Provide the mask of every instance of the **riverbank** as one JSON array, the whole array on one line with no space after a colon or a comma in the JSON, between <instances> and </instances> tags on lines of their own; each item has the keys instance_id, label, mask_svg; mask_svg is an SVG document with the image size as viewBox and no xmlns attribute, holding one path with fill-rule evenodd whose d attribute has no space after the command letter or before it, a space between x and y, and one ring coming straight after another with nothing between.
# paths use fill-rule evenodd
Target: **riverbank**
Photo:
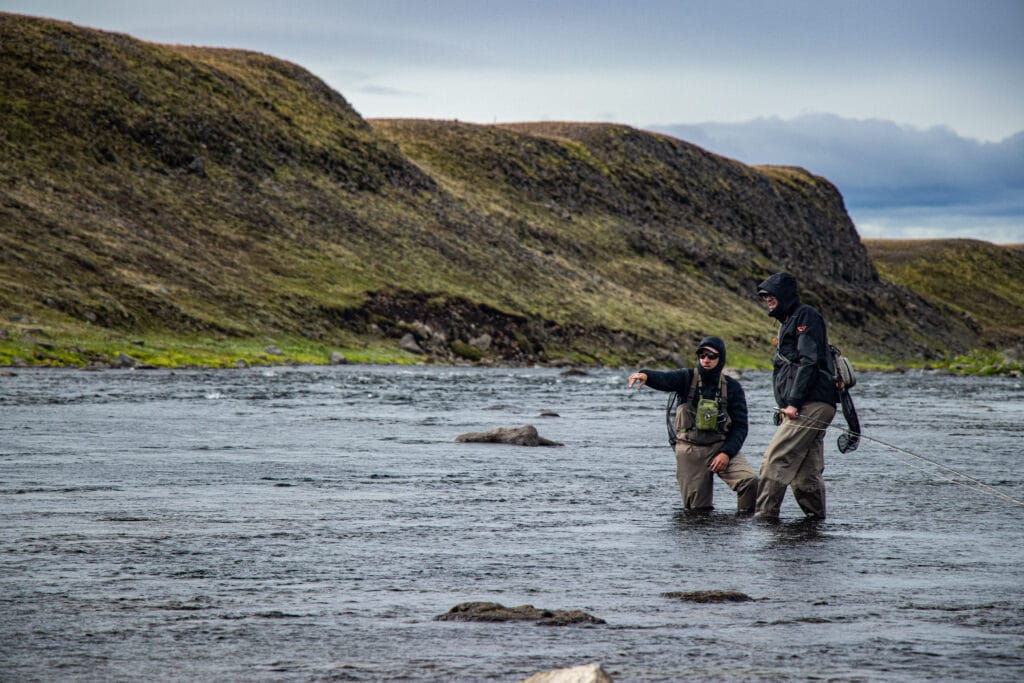
<instances>
[{"instance_id":1,"label":"riverbank","mask_svg":"<svg viewBox=\"0 0 1024 683\"><path fill-rule=\"evenodd\" d=\"M0 367L65 367L85 369L220 368L237 368L265 366L333 365L346 364L529 367L680 367L687 362L684 356L676 354L661 358L647 357L608 363L596 362L574 353L553 353L536 362L516 363L479 353L457 358L438 358L408 350L390 340L352 338L332 344L285 336L235 339L162 335L136 335L125 337L101 330L93 333L78 331L72 336L56 338L42 328L28 325L15 332L0 329ZM911 369L931 370L960 375L991 375L1024 376L1024 362L1011 352L976 349L967 354L948 357L941 361L925 362L915 359L871 358L853 357L856 369L866 371L899 372ZM770 358L738 349L730 352L729 365L738 370L770 370Z\"/></svg>"}]
</instances>

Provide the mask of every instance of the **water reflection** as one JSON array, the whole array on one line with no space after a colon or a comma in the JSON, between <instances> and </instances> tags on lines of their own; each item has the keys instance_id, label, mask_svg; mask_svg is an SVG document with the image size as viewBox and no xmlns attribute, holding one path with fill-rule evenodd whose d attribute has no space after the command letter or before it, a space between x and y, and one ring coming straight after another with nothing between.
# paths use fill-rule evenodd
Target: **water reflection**
<instances>
[{"instance_id":1,"label":"water reflection","mask_svg":"<svg viewBox=\"0 0 1024 683\"><path fill-rule=\"evenodd\" d=\"M768 531L776 546L797 546L822 540L827 535L828 527L827 520L801 518L793 519L787 519L755 518L754 522L762 528Z\"/></svg>"}]
</instances>

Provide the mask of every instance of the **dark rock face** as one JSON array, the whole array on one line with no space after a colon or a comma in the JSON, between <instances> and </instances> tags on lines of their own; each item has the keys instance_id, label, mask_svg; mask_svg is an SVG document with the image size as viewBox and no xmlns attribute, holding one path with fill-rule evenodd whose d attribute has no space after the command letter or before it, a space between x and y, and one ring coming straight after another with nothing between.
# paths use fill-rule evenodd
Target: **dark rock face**
<instances>
[{"instance_id":1,"label":"dark rock face","mask_svg":"<svg viewBox=\"0 0 1024 683\"><path fill-rule=\"evenodd\" d=\"M742 592L726 590L702 590L704 591L681 592L669 592L661 593L662 597L690 602L705 603L738 602L752 601L754 599Z\"/></svg>"},{"instance_id":2,"label":"dark rock face","mask_svg":"<svg viewBox=\"0 0 1024 683\"><path fill-rule=\"evenodd\" d=\"M528 317L470 301L462 297L400 290L370 292L360 307L341 310L322 308L317 311L317 316L328 320L331 324L363 334L377 334L398 340L401 347L417 355L426 354L433 361L452 362L460 358L455 347L467 345L480 356L515 364L558 364L545 350L549 346L585 349L612 349L621 354L643 354L661 357L665 355L656 344L633 333L610 330L603 327L559 323L536 315Z\"/></svg>"},{"instance_id":3,"label":"dark rock face","mask_svg":"<svg viewBox=\"0 0 1024 683\"><path fill-rule=\"evenodd\" d=\"M434 618L439 621L505 622L512 621L531 621L541 625L563 626L573 624L605 624L605 621L579 610L554 610L538 609L531 605L523 605L515 607L506 607L496 602L465 602L455 606L446 613Z\"/></svg>"},{"instance_id":4,"label":"dark rock face","mask_svg":"<svg viewBox=\"0 0 1024 683\"><path fill-rule=\"evenodd\" d=\"M460 435L456 438L456 442L495 443L535 447L540 446L560 446L564 444L540 437L534 425L525 425L517 428L499 428L486 432L473 432Z\"/></svg>"}]
</instances>

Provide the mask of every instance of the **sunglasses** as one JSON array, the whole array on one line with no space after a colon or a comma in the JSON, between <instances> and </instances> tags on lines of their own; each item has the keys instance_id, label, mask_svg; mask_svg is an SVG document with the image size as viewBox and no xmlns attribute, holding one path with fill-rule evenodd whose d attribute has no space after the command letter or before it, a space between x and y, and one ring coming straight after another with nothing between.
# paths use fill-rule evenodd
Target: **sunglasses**
<instances>
[{"instance_id":1,"label":"sunglasses","mask_svg":"<svg viewBox=\"0 0 1024 683\"><path fill-rule=\"evenodd\" d=\"M703 351L698 351L697 356L700 359L705 359L705 358L709 359L714 360L719 358L719 354L711 351L707 351L701 350Z\"/></svg>"}]
</instances>

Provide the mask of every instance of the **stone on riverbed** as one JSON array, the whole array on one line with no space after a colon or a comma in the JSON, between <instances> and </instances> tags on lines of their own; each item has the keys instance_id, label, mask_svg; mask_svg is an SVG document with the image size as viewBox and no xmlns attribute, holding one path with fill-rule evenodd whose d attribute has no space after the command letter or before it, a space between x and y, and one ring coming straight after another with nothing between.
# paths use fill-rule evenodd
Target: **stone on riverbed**
<instances>
[{"instance_id":1,"label":"stone on riverbed","mask_svg":"<svg viewBox=\"0 0 1024 683\"><path fill-rule=\"evenodd\" d=\"M580 623L605 624L604 620L578 610L554 610L538 609L531 605L523 605L515 607L506 607L496 602L465 602L455 606L446 613L434 618L439 621L464 621L487 622L532 621L540 625L561 626Z\"/></svg>"},{"instance_id":2,"label":"stone on riverbed","mask_svg":"<svg viewBox=\"0 0 1024 683\"><path fill-rule=\"evenodd\" d=\"M754 599L742 592L727 590L702 590L704 591L680 592L667 592L661 593L662 597L700 603L739 602L751 601Z\"/></svg>"},{"instance_id":3,"label":"stone on riverbed","mask_svg":"<svg viewBox=\"0 0 1024 683\"><path fill-rule=\"evenodd\" d=\"M575 667L558 669L535 674L523 680L522 683L612 683L612 678L605 672L600 664L595 663Z\"/></svg>"},{"instance_id":4,"label":"stone on riverbed","mask_svg":"<svg viewBox=\"0 0 1024 683\"><path fill-rule=\"evenodd\" d=\"M500 428L485 432L473 432L460 435L456 438L456 442L496 443L526 446L563 446L564 444L540 437L534 425L525 425L517 428Z\"/></svg>"}]
</instances>

